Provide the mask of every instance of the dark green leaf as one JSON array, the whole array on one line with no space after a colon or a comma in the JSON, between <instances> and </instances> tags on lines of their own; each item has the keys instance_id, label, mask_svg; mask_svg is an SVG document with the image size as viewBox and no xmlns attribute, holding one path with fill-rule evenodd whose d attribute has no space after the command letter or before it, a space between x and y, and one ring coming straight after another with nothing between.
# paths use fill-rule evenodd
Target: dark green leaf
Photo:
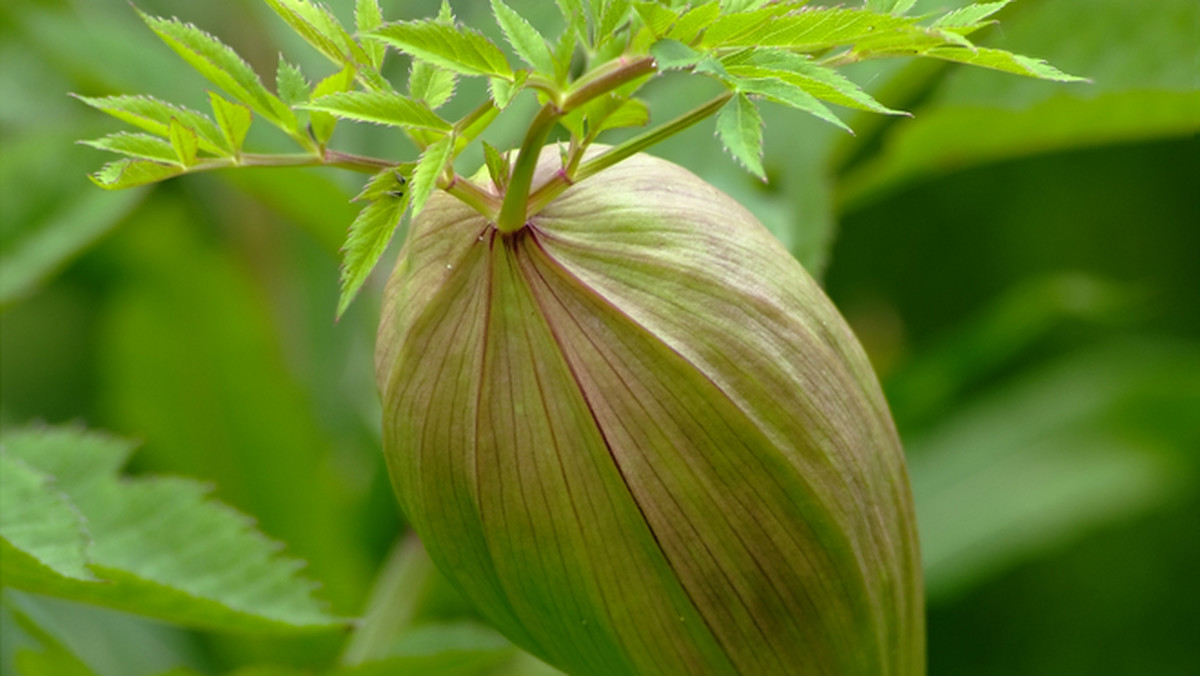
<instances>
[{"instance_id":1,"label":"dark green leaf","mask_svg":"<svg viewBox=\"0 0 1200 676\"><path fill-rule=\"evenodd\" d=\"M168 137L171 120L176 119L197 131L199 147L207 152L215 154L226 154L223 141L224 137L217 125L205 114L159 100L149 96L132 96L128 95L94 98L75 95L76 98L84 103L132 125L164 138Z\"/></svg>"},{"instance_id":2,"label":"dark green leaf","mask_svg":"<svg viewBox=\"0 0 1200 676\"><path fill-rule=\"evenodd\" d=\"M214 92L210 92L209 94L215 117L224 135L229 150L235 154L240 154L246 136L249 130L252 120L252 112L247 106L230 102Z\"/></svg>"},{"instance_id":3,"label":"dark green leaf","mask_svg":"<svg viewBox=\"0 0 1200 676\"><path fill-rule=\"evenodd\" d=\"M378 39L412 56L465 75L481 75L498 77L511 80L513 73L502 51L482 34L474 29L449 25L436 21L426 20L388 23L366 35Z\"/></svg>"},{"instance_id":4,"label":"dark green leaf","mask_svg":"<svg viewBox=\"0 0 1200 676\"><path fill-rule=\"evenodd\" d=\"M554 58L541 34L525 19L501 0L491 0L493 13L511 46L526 63L541 73L550 74L555 71Z\"/></svg>"},{"instance_id":5,"label":"dark green leaf","mask_svg":"<svg viewBox=\"0 0 1200 676\"><path fill-rule=\"evenodd\" d=\"M300 108L327 112L342 118L387 125L446 131L451 130L451 125L436 114L423 102L395 93L354 91L336 93L314 99Z\"/></svg>"},{"instance_id":6,"label":"dark green leaf","mask_svg":"<svg viewBox=\"0 0 1200 676\"><path fill-rule=\"evenodd\" d=\"M727 151L744 167L762 180L766 180L765 172L762 165L762 121L755 105L744 93L737 93L718 113L716 122L718 135Z\"/></svg>"}]
</instances>

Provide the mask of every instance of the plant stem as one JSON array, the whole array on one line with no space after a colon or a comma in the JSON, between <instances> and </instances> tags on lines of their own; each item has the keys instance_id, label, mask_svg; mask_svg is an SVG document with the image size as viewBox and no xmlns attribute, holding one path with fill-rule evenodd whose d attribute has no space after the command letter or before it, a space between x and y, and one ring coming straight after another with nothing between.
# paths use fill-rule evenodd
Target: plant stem
<instances>
[{"instance_id":1,"label":"plant stem","mask_svg":"<svg viewBox=\"0 0 1200 676\"><path fill-rule=\"evenodd\" d=\"M439 187L468 205L491 222L496 222L501 208L501 204L498 198L491 193L484 190L471 181L454 173L448 180L439 181Z\"/></svg>"},{"instance_id":2,"label":"plant stem","mask_svg":"<svg viewBox=\"0 0 1200 676\"><path fill-rule=\"evenodd\" d=\"M603 153L582 163L576 171L560 171L535 190L528 198L527 218L539 212L569 187L665 139L682 131L717 112L732 96L732 92L725 92L711 100L657 127L610 148Z\"/></svg>"},{"instance_id":3,"label":"plant stem","mask_svg":"<svg viewBox=\"0 0 1200 676\"><path fill-rule=\"evenodd\" d=\"M351 635L339 660L343 666L355 666L371 660L385 657L399 635L412 623L417 603L432 577L435 569L420 541L412 534L398 541L383 565L372 590L362 622Z\"/></svg>"}]
</instances>

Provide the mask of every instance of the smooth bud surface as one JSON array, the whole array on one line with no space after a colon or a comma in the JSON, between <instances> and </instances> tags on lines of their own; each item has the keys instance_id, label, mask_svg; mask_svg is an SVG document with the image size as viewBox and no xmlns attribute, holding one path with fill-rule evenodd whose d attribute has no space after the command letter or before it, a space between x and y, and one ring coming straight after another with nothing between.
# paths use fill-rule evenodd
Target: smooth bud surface
<instances>
[{"instance_id":1,"label":"smooth bud surface","mask_svg":"<svg viewBox=\"0 0 1200 676\"><path fill-rule=\"evenodd\" d=\"M911 675L924 673L923 595L912 503L902 452L877 381L852 333L823 293L790 254L739 204L687 171L661 159L639 154L571 188L514 234L501 235L484 218L445 193L435 194L415 222L388 287L376 355L388 466L405 512L436 563L512 641L571 675L723 674ZM558 167L558 151L552 147L542 154L542 177Z\"/></svg>"}]
</instances>

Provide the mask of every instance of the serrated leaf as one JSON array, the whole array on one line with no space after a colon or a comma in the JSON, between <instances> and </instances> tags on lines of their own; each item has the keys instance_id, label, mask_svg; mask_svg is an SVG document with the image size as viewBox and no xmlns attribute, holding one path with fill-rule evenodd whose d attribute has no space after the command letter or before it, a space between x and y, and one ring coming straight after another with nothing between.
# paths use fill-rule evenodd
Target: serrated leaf
<instances>
[{"instance_id":1,"label":"serrated leaf","mask_svg":"<svg viewBox=\"0 0 1200 676\"><path fill-rule=\"evenodd\" d=\"M865 9L871 11L883 13L900 14L904 14L915 5L917 0L866 0Z\"/></svg>"},{"instance_id":2,"label":"serrated leaf","mask_svg":"<svg viewBox=\"0 0 1200 676\"><path fill-rule=\"evenodd\" d=\"M545 73L553 73L555 69L555 60L543 37L528 21L501 0L491 0L494 17L504 33L506 38L519 57L536 70Z\"/></svg>"},{"instance_id":3,"label":"serrated leaf","mask_svg":"<svg viewBox=\"0 0 1200 676\"><path fill-rule=\"evenodd\" d=\"M383 21L382 12L378 0L356 0L356 28L359 34L364 34L382 25ZM369 59L372 66L377 70L381 68L386 52L385 46L379 42L367 41L361 45Z\"/></svg>"},{"instance_id":4,"label":"serrated leaf","mask_svg":"<svg viewBox=\"0 0 1200 676\"><path fill-rule=\"evenodd\" d=\"M471 28L449 25L436 21L425 20L388 23L365 36L378 39L412 56L465 75L476 76L481 75L513 80L513 73L502 51L481 33Z\"/></svg>"},{"instance_id":5,"label":"serrated leaf","mask_svg":"<svg viewBox=\"0 0 1200 676\"><path fill-rule=\"evenodd\" d=\"M701 61L706 55L693 49L682 42L669 38L664 38L654 43L650 49L650 53L654 58L656 67L660 70L667 70L691 68Z\"/></svg>"},{"instance_id":6,"label":"serrated leaf","mask_svg":"<svg viewBox=\"0 0 1200 676\"><path fill-rule=\"evenodd\" d=\"M354 91L330 94L314 100L299 107L309 110L323 111L345 119L402 127L411 127L449 132L451 125L436 114L425 103L396 93Z\"/></svg>"},{"instance_id":7,"label":"serrated leaf","mask_svg":"<svg viewBox=\"0 0 1200 676\"><path fill-rule=\"evenodd\" d=\"M777 17L801 7L804 2L782 2L773 4L751 11L721 16L705 27L704 43L717 44L739 37L762 27Z\"/></svg>"},{"instance_id":8,"label":"serrated leaf","mask_svg":"<svg viewBox=\"0 0 1200 676\"><path fill-rule=\"evenodd\" d=\"M339 65L366 64L370 62L368 56L327 8L309 3L305 0L266 0L267 4L291 27L316 49L333 62Z\"/></svg>"},{"instance_id":9,"label":"serrated leaf","mask_svg":"<svg viewBox=\"0 0 1200 676\"><path fill-rule=\"evenodd\" d=\"M428 198L436 187L438 178L440 174L450 160L454 146L452 136L447 136L427 147L422 154L414 171L411 181L412 185L411 198L413 217L419 214Z\"/></svg>"},{"instance_id":10,"label":"serrated leaf","mask_svg":"<svg viewBox=\"0 0 1200 676\"><path fill-rule=\"evenodd\" d=\"M1016 54L1002 50L986 48L968 49L960 47L938 47L922 52L923 56L931 57L999 70L1020 75L1063 82L1087 82L1086 78L1077 77L1063 72L1041 60Z\"/></svg>"},{"instance_id":11,"label":"serrated leaf","mask_svg":"<svg viewBox=\"0 0 1200 676\"><path fill-rule=\"evenodd\" d=\"M55 484L80 512L93 541L86 553L90 569L101 581L87 581L49 574L27 577L5 575L6 586L94 603L196 627L246 631L297 631L338 628L340 621L326 613L311 596L312 584L297 576L298 562L279 557L276 545L252 529L247 518L207 497L208 490L197 482L175 478L119 478L116 473L133 449L127 442L71 428L19 430L5 435L1 442L7 454L55 480Z\"/></svg>"},{"instance_id":12,"label":"serrated leaf","mask_svg":"<svg viewBox=\"0 0 1200 676\"><path fill-rule=\"evenodd\" d=\"M720 0L721 13L727 15L742 12L747 12L756 10L767 4L771 0Z\"/></svg>"},{"instance_id":13,"label":"serrated leaf","mask_svg":"<svg viewBox=\"0 0 1200 676\"><path fill-rule=\"evenodd\" d=\"M343 250L344 254L341 275L341 291L337 312L339 319L348 307L387 248L408 206L410 192L396 178L393 169L386 172L395 187L390 195L384 194L364 207L351 225Z\"/></svg>"},{"instance_id":14,"label":"serrated leaf","mask_svg":"<svg viewBox=\"0 0 1200 676\"><path fill-rule=\"evenodd\" d=\"M616 36L618 30L628 17L631 6L630 0L607 0L603 7L598 24L596 39L597 47Z\"/></svg>"},{"instance_id":15,"label":"serrated leaf","mask_svg":"<svg viewBox=\"0 0 1200 676\"><path fill-rule=\"evenodd\" d=\"M223 142L223 135L214 121L204 114L187 108L162 101L149 96L137 96L125 95L96 98L72 95L82 102L136 127L165 138L168 136L171 119L177 119L186 125L196 130L199 136L199 145L204 151L219 155L227 154Z\"/></svg>"},{"instance_id":16,"label":"serrated leaf","mask_svg":"<svg viewBox=\"0 0 1200 676\"><path fill-rule=\"evenodd\" d=\"M208 92L217 122L223 133L229 150L235 154L240 154L247 134L252 122L252 113L248 106L230 102L214 92Z\"/></svg>"},{"instance_id":17,"label":"serrated leaf","mask_svg":"<svg viewBox=\"0 0 1200 676\"><path fill-rule=\"evenodd\" d=\"M140 133L118 132L99 139L79 142L82 144L102 150L119 153L132 157L168 163L176 163L178 159L175 151L169 142L155 136Z\"/></svg>"},{"instance_id":18,"label":"serrated leaf","mask_svg":"<svg viewBox=\"0 0 1200 676\"><path fill-rule=\"evenodd\" d=\"M775 77L798 86L819 99L832 103L861 110L889 115L906 115L907 113L885 107L854 83L834 69L814 63L809 57L773 48L765 48L740 53L724 60L725 67L731 75L744 78Z\"/></svg>"},{"instance_id":19,"label":"serrated leaf","mask_svg":"<svg viewBox=\"0 0 1200 676\"><path fill-rule=\"evenodd\" d=\"M408 91L410 97L423 101L434 111L453 97L457 80L457 74L453 71L436 66L418 59L413 59L409 77Z\"/></svg>"},{"instance_id":20,"label":"serrated leaf","mask_svg":"<svg viewBox=\"0 0 1200 676\"><path fill-rule=\"evenodd\" d=\"M752 46L768 46L783 47L798 51L817 51L844 44L848 44L886 32L915 26L918 20L914 18L878 14L861 10L838 8L824 8L808 9L784 15L771 14L777 8L769 7L750 14L766 18L751 25L739 21L740 16L723 17L708 28L702 37L701 44L708 47Z\"/></svg>"},{"instance_id":21,"label":"serrated leaf","mask_svg":"<svg viewBox=\"0 0 1200 676\"><path fill-rule=\"evenodd\" d=\"M744 167L762 180L766 180L765 172L761 161L763 149L762 120L755 104L743 93L737 93L727 102L718 113L716 123L718 135L727 151Z\"/></svg>"},{"instance_id":22,"label":"serrated leaf","mask_svg":"<svg viewBox=\"0 0 1200 676\"><path fill-rule=\"evenodd\" d=\"M177 156L177 161L184 167L190 167L195 164L197 158L198 144L196 131L173 119L168 129L168 139Z\"/></svg>"},{"instance_id":23,"label":"serrated leaf","mask_svg":"<svg viewBox=\"0 0 1200 676\"><path fill-rule=\"evenodd\" d=\"M683 10L668 8L657 2L634 2L633 7L641 18L644 26L657 38L662 38L679 17Z\"/></svg>"},{"instance_id":24,"label":"serrated leaf","mask_svg":"<svg viewBox=\"0 0 1200 676\"><path fill-rule=\"evenodd\" d=\"M335 94L346 92L354 87L354 70L350 67L326 77L314 87L311 99L314 101ZM310 123L312 134L323 147L330 139L336 126L337 118L329 112L313 109L310 113Z\"/></svg>"},{"instance_id":25,"label":"serrated leaf","mask_svg":"<svg viewBox=\"0 0 1200 676\"><path fill-rule=\"evenodd\" d=\"M248 64L230 48L211 35L190 24L155 17L139 12L143 20L162 40L205 77L238 100L248 105L266 119L286 129L293 130L299 125L294 114L280 99L268 91Z\"/></svg>"},{"instance_id":26,"label":"serrated leaf","mask_svg":"<svg viewBox=\"0 0 1200 676\"><path fill-rule=\"evenodd\" d=\"M559 45L561 46L563 39L570 34L572 43L578 39L587 40L587 17L585 13L582 0L555 0L566 23L563 34L560 38Z\"/></svg>"},{"instance_id":27,"label":"serrated leaf","mask_svg":"<svg viewBox=\"0 0 1200 676\"><path fill-rule=\"evenodd\" d=\"M81 580L96 580L87 566L86 550L90 542L83 520L76 507L55 485L52 477L11 456L0 447L0 539L6 554L0 557L0 577L5 578L38 575L37 567L30 570L16 570L28 561L59 576Z\"/></svg>"},{"instance_id":28,"label":"serrated leaf","mask_svg":"<svg viewBox=\"0 0 1200 676\"><path fill-rule=\"evenodd\" d=\"M735 90L743 93L763 96L771 100L811 114L836 126L852 134L852 130L814 96L795 84L776 78L734 79Z\"/></svg>"},{"instance_id":29,"label":"serrated leaf","mask_svg":"<svg viewBox=\"0 0 1200 676\"><path fill-rule=\"evenodd\" d=\"M490 78L489 83L489 88L492 99L497 108L503 110L522 89L528 77L528 71L516 71L515 78L511 81L500 78Z\"/></svg>"},{"instance_id":30,"label":"serrated leaf","mask_svg":"<svg viewBox=\"0 0 1200 676\"><path fill-rule=\"evenodd\" d=\"M308 100L310 87L309 83L299 68L289 63L280 56L276 78L276 88L278 95L284 103L290 106Z\"/></svg>"},{"instance_id":31,"label":"serrated leaf","mask_svg":"<svg viewBox=\"0 0 1200 676\"><path fill-rule=\"evenodd\" d=\"M973 4L946 13L934 21L930 26L947 29L955 29L974 26L978 24L1006 7L1013 0L1001 0L997 2Z\"/></svg>"},{"instance_id":32,"label":"serrated leaf","mask_svg":"<svg viewBox=\"0 0 1200 676\"><path fill-rule=\"evenodd\" d=\"M133 159L122 159L107 164L94 174L88 176L96 185L107 190L116 190L139 186L157 182L184 173L185 169L177 164L166 164L149 160Z\"/></svg>"},{"instance_id":33,"label":"serrated leaf","mask_svg":"<svg viewBox=\"0 0 1200 676\"><path fill-rule=\"evenodd\" d=\"M720 7L717 3L709 3L696 6L684 13L667 33L667 37L686 43L691 44L701 32L707 28L719 17Z\"/></svg>"},{"instance_id":34,"label":"serrated leaf","mask_svg":"<svg viewBox=\"0 0 1200 676\"><path fill-rule=\"evenodd\" d=\"M509 163L499 151L493 146L485 141L483 141L483 147L485 163L491 179L498 192L502 193L506 190L510 174L510 167Z\"/></svg>"}]
</instances>

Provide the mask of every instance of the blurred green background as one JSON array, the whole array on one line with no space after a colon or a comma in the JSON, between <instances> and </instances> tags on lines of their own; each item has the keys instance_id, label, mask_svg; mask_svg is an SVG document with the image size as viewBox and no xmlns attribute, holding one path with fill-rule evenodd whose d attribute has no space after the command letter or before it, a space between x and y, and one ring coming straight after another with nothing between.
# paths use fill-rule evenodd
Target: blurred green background
<instances>
[{"instance_id":1,"label":"blurred green background","mask_svg":"<svg viewBox=\"0 0 1200 676\"><path fill-rule=\"evenodd\" d=\"M739 171L704 123L652 151L686 165L748 205L818 277L859 334L881 376L909 455L927 570L930 674L1200 674L1200 528L1200 142L1200 5L1193 0L1021 0L1003 11L985 43L1044 59L1092 84L1064 85L933 63L859 64L846 72L888 106L911 110L913 119L845 115L856 136L766 105L768 186ZM181 178L150 189L105 194L84 178L109 158L73 142L120 129L120 124L66 96L147 93L203 110L207 84L155 38L123 0L8 1L0 14L0 426L77 421L144 442L129 471L198 476L308 564L335 613L359 615L378 568L402 529L383 467L371 360L379 293L392 253L347 315L335 324L339 246L356 208L348 202L362 178L317 170L247 170ZM154 674L180 665L215 674L267 658L309 667L335 653L339 638L245 641L179 629L100 609L25 596L30 611L102 675ZM141 0L142 10L194 22L238 49L270 81L280 50L321 77L331 70L258 1ZM383 156L412 156L411 146L379 130L342 123L333 145ZM646 89L659 121L705 96L693 82L667 76ZM486 135L499 147L513 146L534 103L526 95ZM426 620L471 615L464 603L443 588L421 603ZM498 37L483 2L454 2L459 18ZM553 33L558 19L552 2L510 3ZM435 3L383 1L387 19L427 16ZM7 624L0 670L27 637ZM251 135L250 148L287 149L270 131ZM470 86L464 85L455 109L470 109ZM965 3L926 0L918 12ZM466 155L457 168L470 174L479 155ZM332 0L331 7L348 17L353 2ZM391 74L402 83L405 65L395 57Z\"/></svg>"}]
</instances>

